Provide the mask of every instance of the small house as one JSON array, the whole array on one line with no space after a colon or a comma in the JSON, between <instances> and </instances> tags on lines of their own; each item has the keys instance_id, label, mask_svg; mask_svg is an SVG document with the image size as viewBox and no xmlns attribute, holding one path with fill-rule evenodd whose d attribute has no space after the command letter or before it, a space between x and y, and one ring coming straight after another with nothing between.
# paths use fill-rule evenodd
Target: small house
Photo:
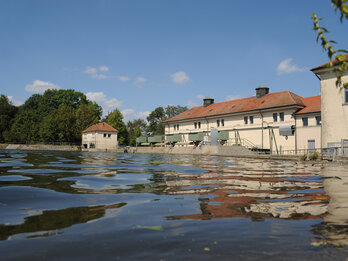
<instances>
[{"instance_id":1,"label":"small house","mask_svg":"<svg viewBox=\"0 0 348 261\"><path fill-rule=\"evenodd\" d=\"M118 131L114 128L105 122L101 122L93 125L89 127L82 132L82 148L85 149L108 150L116 150L118 145L117 136Z\"/></svg>"}]
</instances>

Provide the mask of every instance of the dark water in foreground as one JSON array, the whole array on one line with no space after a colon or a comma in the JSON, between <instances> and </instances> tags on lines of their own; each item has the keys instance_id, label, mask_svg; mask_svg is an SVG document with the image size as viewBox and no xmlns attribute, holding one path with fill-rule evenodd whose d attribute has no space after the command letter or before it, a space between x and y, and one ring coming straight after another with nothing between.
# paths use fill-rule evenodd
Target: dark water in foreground
<instances>
[{"instance_id":1,"label":"dark water in foreground","mask_svg":"<svg viewBox=\"0 0 348 261\"><path fill-rule=\"evenodd\" d=\"M208 156L91 153L55 152L0 151L0 260L7 260L219 260L345 260L348 256L348 166L325 166L283 161L271 161Z\"/></svg>"}]
</instances>

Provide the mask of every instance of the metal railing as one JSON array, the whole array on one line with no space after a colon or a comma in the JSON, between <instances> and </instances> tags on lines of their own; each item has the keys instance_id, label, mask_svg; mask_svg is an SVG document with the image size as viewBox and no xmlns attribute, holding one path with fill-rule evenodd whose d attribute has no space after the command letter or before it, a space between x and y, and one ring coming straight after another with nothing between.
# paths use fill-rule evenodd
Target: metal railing
<instances>
[{"instance_id":1,"label":"metal railing","mask_svg":"<svg viewBox=\"0 0 348 261\"><path fill-rule=\"evenodd\" d=\"M227 140L226 145L231 146L238 145L243 146L250 149L259 147L257 146L249 140L245 138L229 138L231 139Z\"/></svg>"},{"instance_id":2,"label":"metal railing","mask_svg":"<svg viewBox=\"0 0 348 261\"><path fill-rule=\"evenodd\" d=\"M308 149L288 150L281 150L279 151L279 155L300 156L306 157L308 159L312 157L314 158L319 157L325 159L334 159L338 156L347 156L348 158L348 146L340 147L342 146L335 146L337 147L316 148L312 149ZM274 150L271 154L276 154Z\"/></svg>"}]
</instances>

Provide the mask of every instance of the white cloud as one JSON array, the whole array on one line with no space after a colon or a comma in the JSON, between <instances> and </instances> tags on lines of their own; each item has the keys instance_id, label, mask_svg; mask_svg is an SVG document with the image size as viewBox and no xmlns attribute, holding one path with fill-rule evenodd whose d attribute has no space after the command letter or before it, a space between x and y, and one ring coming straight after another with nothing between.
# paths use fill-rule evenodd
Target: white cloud
<instances>
[{"instance_id":1,"label":"white cloud","mask_svg":"<svg viewBox=\"0 0 348 261\"><path fill-rule=\"evenodd\" d=\"M98 102L102 102L106 99L106 95L102 92L89 92L87 93L86 94L87 98L92 101Z\"/></svg>"},{"instance_id":2,"label":"white cloud","mask_svg":"<svg viewBox=\"0 0 348 261\"><path fill-rule=\"evenodd\" d=\"M200 94L196 96L197 99L202 100L206 97L205 95L201 94Z\"/></svg>"},{"instance_id":3,"label":"white cloud","mask_svg":"<svg viewBox=\"0 0 348 261\"><path fill-rule=\"evenodd\" d=\"M99 71L105 72L109 71L109 67L105 66L100 66L99 69Z\"/></svg>"},{"instance_id":4,"label":"white cloud","mask_svg":"<svg viewBox=\"0 0 348 261\"><path fill-rule=\"evenodd\" d=\"M89 92L85 94L89 100L100 103L103 109L103 115L106 115L107 112L115 108L123 107L122 106L123 102L115 98L107 99L106 95L102 92Z\"/></svg>"},{"instance_id":5,"label":"white cloud","mask_svg":"<svg viewBox=\"0 0 348 261\"><path fill-rule=\"evenodd\" d=\"M48 89L60 89L60 87L59 86L54 84L50 82L47 82L39 80L35 80L32 84L28 84L25 86L25 90L28 92L37 93L42 93Z\"/></svg>"},{"instance_id":6,"label":"white cloud","mask_svg":"<svg viewBox=\"0 0 348 261\"><path fill-rule=\"evenodd\" d=\"M190 100L188 101L187 102L187 106L190 107L195 107L199 105L194 102L195 101Z\"/></svg>"},{"instance_id":7,"label":"white cloud","mask_svg":"<svg viewBox=\"0 0 348 261\"><path fill-rule=\"evenodd\" d=\"M237 95L232 95L226 96L226 100L234 100L241 99L241 95L239 94L235 94Z\"/></svg>"},{"instance_id":8,"label":"white cloud","mask_svg":"<svg viewBox=\"0 0 348 261\"><path fill-rule=\"evenodd\" d=\"M172 78L172 80L174 83L181 84L185 83L190 81L190 79L188 75L184 72L177 72L175 73L170 75Z\"/></svg>"},{"instance_id":9,"label":"white cloud","mask_svg":"<svg viewBox=\"0 0 348 261\"><path fill-rule=\"evenodd\" d=\"M98 68L91 67L87 66L84 72L84 73L89 75L94 79L106 79L111 77L109 76L99 72L107 72L109 71L109 67L105 66L101 66Z\"/></svg>"},{"instance_id":10,"label":"white cloud","mask_svg":"<svg viewBox=\"0 0 348 261\"><path fill-rule=\"evenodd\" d=\"M124 109L126 110L122 110L121 112L124 117L127 118L135 112L133 109Z\"/></svg>"},{"instance_id":11,"label":"white cloud","mask_svg":"<svg viewBox=\"0 0 348 261\"><path fill-rule=\"evenodd\" d=\"M92 67L86 67L85 71L83 72L86 74L93 74L97 73L97 69Z\"/></svg>"},{"instance_id":12,"label":"white cloud","mask_svg":"<svg viewBox=\"0 0 348 261\"><path fill-rule=\"evenodd\" d=\"M291 63L293 59L292 58L288 58L280 62L277 68L278 75L287 74L291 73L296 72L306 71L308 69L303 67L301 68Z\"/></svg>"},{"instance_id":13,"label":"white cloud","mask_svg":"<svg viewBox=\"0 0 348 261\"><path fill-rule=\"evenodd\" d=\"M145 111L143 112L139 112L135 114L134 113L134 118L137 119L141 118L142 119L146 119L149 115L151 112L149 111Z\"/></svg>"},{"instance_id":14,"label":"white cloud","mask_svg":"<svg viewBox=\"0 0 348 261\"><path fill-rule=\"evenodd\" d=\"M130 80L129 77L125 76L118 76L118 79L123 82L129 81Z\"/></svg>"},{"instance_id":15,"label":"white cloud","mask_svg":"<svg viewBox=\"0 0 348 261\"><path fill-rule=\"evenodd\" d=\"M18 106L20 106L25 103L21 101L14 100L12 96L8 96L6 97L10 100L8 101L11 101L13 105Z\"/></svg>"},{"instance_id":16,"label":"white cloud","mask_svg":"<svg viewBox=\"0 0 348 261\"><path fill-rule=\"evenodd\" d=\"M142 77L137 77L134 82L134 86L135 85L138 87L142 87L143 85L147 80L146 78Z\"/></svg>"},{"instance_id":17,"label":"white cloud","mask_svg":"<svg viewBox=\"0 0 348 261\"><path fill-rule=\"evenodd\" d=\"M117 108L122 106L123 102L116 99L117 98L111 98L113 99L105 100L104 103L108 108Z\"/></svg>"},{"instance_id":18,"label":"white cloud","mask_svg":"<svg viewBox=\"0 0 348 261\"><path fill-rule=\"evenodd\" d=\"M94 79L105 79L110 77L104 74L102 74L96 73L98 74L93 74L91 77Z\"/></svg>"}]
</instances>

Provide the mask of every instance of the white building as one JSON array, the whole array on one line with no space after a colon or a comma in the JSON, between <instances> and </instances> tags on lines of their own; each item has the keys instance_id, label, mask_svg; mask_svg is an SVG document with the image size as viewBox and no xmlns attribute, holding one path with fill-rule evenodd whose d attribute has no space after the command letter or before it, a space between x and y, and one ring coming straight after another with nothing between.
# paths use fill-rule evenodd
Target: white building
<instances>
[{"instance_id":1,"label":"white building","mask_svg":"<svg viewBox=\"0 0 348 261\"><path fill-rule=\"evenodd\" d=\"M212 130L218 133L218 139L221 144L233 145L236 144L260 150L269 150L275 152L305 149L319 148L321 139L320 96L316 96L304 98L296 94L289 91L285 91L273 93L269 93L269 88L265 87L260 87L256 89L256 96L236 100L214 103L214 99L210 98L205 98L203 106L195 107L163 122L165 126L166 141L173 144L198 144L204 140L204 136L211 136Z\"/></svg>"},{"instance_id":2,"label":"white building","mask_svg":"<svg viewBox=\"0 0 348 261\"><path fill-rule=\"evenodd\" d=\"M117 136L118 131L105 122L95 124L89 127L82 132L82 148L85 149L108 150L116 150L118 145Z\"/></svg>"},{"instance_id":3,"label":"white building","mask_svg":"<svg viewBox=\"0 0 348 261\"><path fill-rule=\"evenodd\" d=\"M317 67L310 70L320 79L321 93L321 104L322 126L322 147L330 147L331 145L336 146L344 142L348 145L348 89L340 88L336 86L336 75L328 66L329 62L325 64ZM347 70L341 79L342 84L348 82L348 72ZM336 64L334 60L332 64Z\"/></svg>"}]
</instances>

